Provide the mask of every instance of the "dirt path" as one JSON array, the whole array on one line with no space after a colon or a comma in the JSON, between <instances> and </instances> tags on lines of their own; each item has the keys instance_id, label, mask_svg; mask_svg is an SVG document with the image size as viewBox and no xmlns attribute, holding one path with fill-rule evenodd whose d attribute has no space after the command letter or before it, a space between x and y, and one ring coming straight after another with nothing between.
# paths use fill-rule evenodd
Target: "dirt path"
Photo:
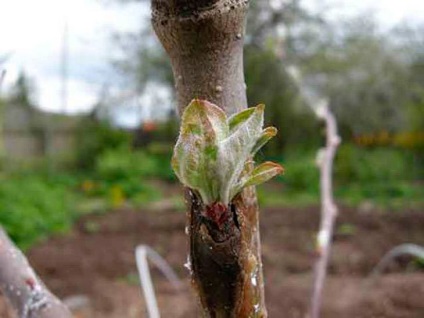
<instances>
[{"instance_id":1,"label":"dirt path","mask_svg":"<svg viewBox=\"0 0 424 318\"><path fill-rule=\"evenodd\" d=\"M133 251L136 245L141 243L151 245L170 262L180 276L185 278L185 290L177 293L154 271L154 278L163 317L198 317L195 298L190 291L186 268L182 267L186 260L187 250L185 233L185 214L171 209L164 211L118 211L105 215L94 215L81 219L70 236L56 237L32 249L29 253L30 261L53 291L64 297L72 295L85 295L89 297L91 305L84 313L80 313L78 317L113 318L144 317L144 306L137 280ZM410 259L402 259L392 265L387 273L372 284L364 279L385 252L397 244L411 242L424 245L424 212L384 213L378 212L360 213L353 209L343 208L339 217L330 269L330 276L326 286L323 318L371 318L375 317L424 318L424 272L411 265ZM262 224L263 254L266 283L266 295L270 317L304 318L309 299L311 279L311 266L314 260L313 245L313 236L318 224L318 208L296 209L264 209L261 217ZM0 317L9 318L4 309L0 304Z\"/></svg>"}]
</instances>

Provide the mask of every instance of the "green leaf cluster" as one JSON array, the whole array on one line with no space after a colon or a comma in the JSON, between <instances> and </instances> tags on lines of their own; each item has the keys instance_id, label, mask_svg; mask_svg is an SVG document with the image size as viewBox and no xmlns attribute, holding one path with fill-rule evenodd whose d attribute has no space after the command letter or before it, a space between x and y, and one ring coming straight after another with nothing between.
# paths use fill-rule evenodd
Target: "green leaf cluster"
<instances>
[{"instance_id":1,"label":"green leaf cluster","mask_svg":"<svg viewBox=\"0 0 424 318\"><path fill-rule=\"evenodd\" d=\"M180 134L175 147L172 162L172 166L179 180L186 186L198 191L205 204L210 204L214 202L222 202L226 204L245 187L259 184L264 182L283 171L280 165L270 162L266 162L253 169L245 169L251 164L251 159L259 149L267 143L277 132L276 128L270 127L263 129L264 119L264 104L249 108L228 118L223 110L217 106L207 101L195 99L188 105L183 113Z\"/></svg>"}]
</instances>

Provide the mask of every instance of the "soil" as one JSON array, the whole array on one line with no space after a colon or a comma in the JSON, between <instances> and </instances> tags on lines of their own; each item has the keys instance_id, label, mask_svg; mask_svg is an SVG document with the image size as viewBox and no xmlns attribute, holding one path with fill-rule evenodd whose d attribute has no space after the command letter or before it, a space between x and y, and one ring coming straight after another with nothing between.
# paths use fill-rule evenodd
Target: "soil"
<instances>
[{"instance_id":1,"label":"soil","mask_svg":"<svg viewBox=\"0 0 424 318\"><path fill-rule=\"evenodd\" d=\"M187 254L187 238L184 232L186 215L165 205L161 211L149 209L136 211L125 209L106 214L87 216L80 220L69 235L52 238L31 249L28 254L30 261L47 285L60 297L81 296L89 302L77 310L76 317L112 318L146 317L144 301L137 281L134 250L138 244L148 244L168 261L182 279L184 288L177 291L153 268L152 273L162 317L200 317L195 297L191 292L188 273L184 266ZM387 251L400 243L415 243L424 246L424 211L383 212L374 210L366 212L342 206L339 216L328 278L326 282L322 317L329 318L424 318L424 272L407 256L393 262L384 273L373 279L369 278L370 272ZM312 265L315 259L313 238L319 224L319 207L303 208L270 208L262 210L261 221L262 248L266 286L266 300L270 317L304 318L307 311L310 295ZM9 318L13 316L4 304L0 300L0 317Z\"/></svg>"}]
</instances>

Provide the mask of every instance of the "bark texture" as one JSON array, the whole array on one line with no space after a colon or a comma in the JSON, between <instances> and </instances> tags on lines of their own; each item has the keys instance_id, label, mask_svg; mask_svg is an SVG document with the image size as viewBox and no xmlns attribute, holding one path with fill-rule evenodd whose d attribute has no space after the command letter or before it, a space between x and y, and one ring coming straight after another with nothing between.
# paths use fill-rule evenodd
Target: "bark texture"
<instances>
[{"instance_id":1,"label":"bark texture","mask_svg":"<svg viewBox=\"0 0 424 318\"><path fill-rule=\"evenodd\" d=\"M228 115L238 112L247 107L246 89L243 70L243 43L245 20L248 7L248 0L152 0L152 21L154 29L171 60L180 115L193 98L205 99L223 108ZM258 211L255 189L251 187L246 189L230 203L225 212L231 215L223 225L218 226L206 217L207 209L196 192L187 189L186 193L188 204L188 232L190 243L190 258L193 284L198 294L206 317L267 317L264 299L262 267L259 236Z\"/></svg>"},{"instance_id":2,"label":"bark texture","mask_svg":"<svg viewBox=\"0 0 424 318\"><path fill-rule=\"evenodd\" d=\"M4 231L0 227L0 291L4 294L18 314L19 318L71 318L72 316L68 310L44 285L39 279L30 266L27 260L20 250L13 244Z\"/></svg>"},{"instance_id":3,"label":"bark texture","mask_svg":"<svg viewBox=\"0 0 424 318\"><path fill-rule=\"evenodd\" d=\"M243 39L248 0L152 0L152 16L153 26L158 37L171 59L179 108L181 112L193 98L205 99L223 107L228 115L241 110L247 106L243 68Z\"/></svg>"},{"instance_id":4,"label":"bark texture","mask_svg":"<svg viewBox=\"0 0 424 318\"><path fill-rule=\"evenodd\" d=\"M187 192L189 233L190 247L190 263L193 283L197 291L206 316L211 317L267 317L264 303L262 265L260 257L259 238L259 232L257 226L257 210L256 206L254 189L250 188L233 200L228 207L228 212L232 216L219 228L205 216L205 207L198 194L188 188Z\"/></svg>"}]
</instances>

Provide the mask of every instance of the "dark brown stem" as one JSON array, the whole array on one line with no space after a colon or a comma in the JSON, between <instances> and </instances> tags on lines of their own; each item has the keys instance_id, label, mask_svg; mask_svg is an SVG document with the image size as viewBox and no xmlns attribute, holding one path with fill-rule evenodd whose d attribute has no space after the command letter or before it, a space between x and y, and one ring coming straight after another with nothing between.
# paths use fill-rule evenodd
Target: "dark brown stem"
<instances>
[{"instance_id":1,"label":"dark brown stem","mask_svg":"<svg viewBox=\"0 0 424 318\"><path fill-rule=\"evenodd\" d=\"M19 317L24 318L71 318L72 316L68 310L44 285L37 276L20 250L13 244L4 231L0 227L0 289L10 302L12 306L18 313Z\"/></svg>"},{"instance_id":2,"label":"dark brown stem","mask_svg":"<svg viewBox=\"0 0 424 318\"><path fill-rule=\"evenodd\" d=\"M248 7L248 0L152 0L152 20L154 29L171 60L180 114L193 98L205 99L223 108L228 115L241 111L247 107L246 89L243 70L243 41L246 15ZM223 227L216 227L203 217L206 208L197 194L187 189L189 205L189 218L190 254L193 283L198 293L205 315L209 317L267 317L264 299L262 265L260 254L260 247L257 203L255 189L251 187L243 191L227 208L227 213L231 213L233 217L228 219Z\"/></svg>"},{"instance_id":3,"label":"dark brown stem","mask_svg":"<svg viewBox=\"0 0 424 318\"><path fill-rule=\"evenodd\" d=\"M255 194L247 192L237 197L229 204L227 212L230 216L221 227L204 216L207 208L202 202L200 196L191 190L187 188L187 201L189 205L188 219L190 242L190 260L193 282L200 297L201 303L206 315L210 317L266 317L266 312L263 300L263 289L262 266L259 254L257 222L250 217L257 212L256 205L246 205L246 197L252 198Z\"/></svg>"}]
</instances>

